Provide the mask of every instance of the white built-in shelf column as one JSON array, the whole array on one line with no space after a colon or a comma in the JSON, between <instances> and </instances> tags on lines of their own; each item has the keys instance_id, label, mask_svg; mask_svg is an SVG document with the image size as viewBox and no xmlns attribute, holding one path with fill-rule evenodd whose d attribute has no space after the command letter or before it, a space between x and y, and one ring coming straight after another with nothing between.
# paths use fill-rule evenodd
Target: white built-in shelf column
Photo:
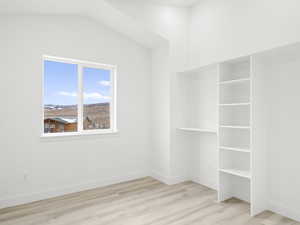
<instances>
[{"instance_id":1,"label":"white built-in shelf column","mask_svg":"<svg viewBox=\"0 0 300 225\"><path fill-rule=\"evenodd\" d=\"M251 137L251 80L250 57L246 57L226 62L220 64L219 77L219 147L219 201L223 201L232 197L235 197L250 202L251 200Z\"/></svg>"},{"instance_id":2,"label":"white built-in shelf column","mask_svg":"<svg viewBox=\"0 0 300 225\"><path fill-rule=\"evenodd\" d=\"M183 131L190 132L205 133L209 133L216 134L217 132L217 130L215 129L211 129L195 128L177 128L178 130Z\"/></svg>"}]
</instances>

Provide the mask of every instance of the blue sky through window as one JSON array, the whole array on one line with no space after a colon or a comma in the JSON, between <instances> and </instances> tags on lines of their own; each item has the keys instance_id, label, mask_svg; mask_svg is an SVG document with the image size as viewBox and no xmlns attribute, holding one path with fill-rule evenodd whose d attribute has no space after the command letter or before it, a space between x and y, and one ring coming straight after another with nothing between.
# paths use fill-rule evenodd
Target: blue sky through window
<instances>
[{"instance_id":1,"label":"blue sky through window","mask_svg":"<svg viewBox=\"0 0 300 225\"><path fill-rule=\"evenodd\" d=\"M63 105L73 105L77 104L78 81L78 77L77 73L78 67L76 64L72 64L45 60L44 63L44 104ZM90 68L83 68L83 84L84 100L84 104L90 104L108 102L110 101L110 71L102 69Z\"/></svg>"},{"instance_id":2,"label":"blue sky through window","mask_svg":"<svg viewBox=\"0 0 300 225\"><path fill-rule=\"evenodd\" d=\"M83 82L84 100L84 104L90 104L108 102L110 101L110 90L111 86L110 79L110 72L111 71L102 69L94 68L89 68L85 67L84 69L83 67Z\"/></svg>"}]
</instances>

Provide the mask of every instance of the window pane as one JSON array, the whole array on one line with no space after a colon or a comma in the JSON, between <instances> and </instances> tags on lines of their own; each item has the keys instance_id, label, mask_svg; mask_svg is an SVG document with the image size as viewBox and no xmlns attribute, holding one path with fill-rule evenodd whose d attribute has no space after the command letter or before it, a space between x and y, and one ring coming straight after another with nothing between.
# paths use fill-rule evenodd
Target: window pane
<instances>
[{"instance_id":1,"label":"window pane","mask_svg":"<svg viewBox=\"0 0 300 225\"><path fill-rule=\"evenodd\" d=\"M45 60L44 63L44 133L77 132L77 96L78 86L77 65L73 64L64 63Z\"/></svg>"},{"instance_id":2,"label":"window pane","mask_svg":"<svg viewBox=\"0 0 300 225\"><path fill-rule=\"evenodd\" d=\"M83 130L106 129L110 129L110 115L111 93L111 78L109 70L94 68L89 68L85 67L83 70L83 94L84 98L83 117Z\"/></svg>"}]
</instances>

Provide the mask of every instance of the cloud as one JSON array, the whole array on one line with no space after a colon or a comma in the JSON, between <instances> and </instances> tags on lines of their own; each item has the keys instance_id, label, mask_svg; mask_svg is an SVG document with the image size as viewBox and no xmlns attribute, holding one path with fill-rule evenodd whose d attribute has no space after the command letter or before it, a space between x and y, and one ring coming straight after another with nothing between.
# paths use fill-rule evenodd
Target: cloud
<instances>
[{"instance_id":1,"label":"cloud","mask_svg":"<svg viewBox=\"0 0 300 225\"><path fill-rule=\"evenodd\" d=\"M90 99L94 100L101 99L111 99L111 97L109 96L102 95L102 94L98 92L94 92L88 93L84 92L84 99ZM74 97L77 97L77 93L75 92L69 92L61 91L57 93L62 96Z\"/></svg>"},{"instance_id":2,"label":"cloud","mask_svg":"<svg viewBox=\"0 0 300 225\"><path fill-rule=\"evenodd\" d=\"M77 97L77 93L75 92L69 92L61 91L57 94L64 96L75 97Z\"/></svg>"},{"instance_id":3,"label":"cloud","mask_svg":"<svg viewBox=\"0 0 300 225\"><path fill-rule=\"evenodd\" d=\"M105 96L100 93L96 92L92 92L94 93L84 93L84 99L109 99L112 97L108 96Z\"/></svg>"},{"instance_id":4,"label":"cloud","mask_svg":"<svg viewBox=\"0 0 300 225\"><path fill-rule=\"evenodd\" d=\"M111 84L111 82L109 81L104 80L100 81L97 83L103 86L110 86Z\"/></svg>"}]
</instances>

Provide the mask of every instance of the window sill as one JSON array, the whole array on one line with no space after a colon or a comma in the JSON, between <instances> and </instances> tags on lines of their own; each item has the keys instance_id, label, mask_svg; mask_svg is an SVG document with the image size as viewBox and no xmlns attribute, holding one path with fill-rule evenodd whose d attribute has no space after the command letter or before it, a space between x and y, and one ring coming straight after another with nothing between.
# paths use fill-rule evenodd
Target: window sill
<instances>
[{"instance_id":1,"label":"window sill","mask_svg":"<svg viewBox=\"0 0 300 225\"><path fill-rule=\"evenodd\" d=\"M43 140L56 139L60 139L71 138L73 137L77 139L78 138L90 136L109 136L113 135L114 136L119 134L119 131L117 130L104 130L100 131L92 131L78 132L74 132L56 133L45 133L40 136L41 139Z\"/></svg>"}]
</instances>

